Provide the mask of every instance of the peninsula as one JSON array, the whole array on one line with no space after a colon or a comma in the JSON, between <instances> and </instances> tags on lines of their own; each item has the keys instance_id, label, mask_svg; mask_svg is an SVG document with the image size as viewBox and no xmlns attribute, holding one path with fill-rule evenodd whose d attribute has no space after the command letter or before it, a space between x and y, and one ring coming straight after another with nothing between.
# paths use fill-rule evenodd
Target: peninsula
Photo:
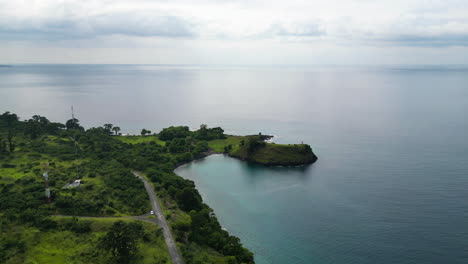
<instances>
[{"instance_id":1,"label":"peninsula","mask_svg":"<svg viewBox=\"0 0 468 264\"><path fill-rule=\"evenodd\" d=\"M209 128L205 125L201 125L199 130L194 131L190 131L187 126L181 126L165 128L159 134L145 135L145 130L142 130L142 136L123 136L118 139L128 143L147 143L151 142L163 145L169 147L169 151L175 153L185 153L193 147L192 156L185 154L179 157L179 162L184 163L213 154L226 154L232 157L246 161L269 166L296 166L312 164L318 159L309 144L277 144L268 142L273 136L259 134L257 135L237 136L224 134L224 130L221 127Z\"/></svg>"},{"instance_id":2,"label":"peninsula","mask_svg":"<svg viewBox=\"0 0 468 264\"><path fill-rule=\"evenodd\" d=\"M285 145L266 143L272 137L263 135L237 136L226 135L221 127L209 128L205 125L194 131L185 126L170 127L156 133L143 129L140 136L121 136L119 127L111 124L85 129L80 124L78 119L72 118L64 124L49 121L46 117L36 115L22 122L16 114L6 112L0 115L0 233L0 263L11 263L128 263L254 263L253 254L243 246L240 239L223 230L212 209L204 203L193 182L182 178L174 173L174 167L214 153L223 153L246 161L269 165L300 165L313 163L317 158L307 144Z\"/></svg>"}]
</instances>

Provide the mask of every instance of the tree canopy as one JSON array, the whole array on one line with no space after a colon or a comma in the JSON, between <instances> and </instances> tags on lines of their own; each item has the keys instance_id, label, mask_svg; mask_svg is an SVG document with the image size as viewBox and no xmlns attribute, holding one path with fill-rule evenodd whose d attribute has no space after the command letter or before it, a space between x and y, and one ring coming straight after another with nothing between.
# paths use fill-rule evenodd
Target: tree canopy
<instances>
[{"instance_id":1,"label":"tree canopy","mask_svg":"<svg viewBox=\"0 0 468 264\"><path fill-rule=\"evenodd\" d=\"M133 222L128 223L121 221L116 221L112 226L109 232L100 239L98 247L104 251L109 253L112 257L113 262L116 263L123 264L130 263L131 259L135 256L138 251L138 242L142 237L144 233L141 223Z\"/></svg>"}]
</instances>

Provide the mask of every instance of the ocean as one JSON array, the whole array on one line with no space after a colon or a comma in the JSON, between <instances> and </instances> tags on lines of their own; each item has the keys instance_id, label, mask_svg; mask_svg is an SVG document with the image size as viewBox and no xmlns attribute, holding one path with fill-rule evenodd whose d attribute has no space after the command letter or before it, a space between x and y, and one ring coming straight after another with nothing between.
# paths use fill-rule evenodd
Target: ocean
<instances>
[{"instance_id":1,"label":"ocean","mask_svg":"<svg viewBox=\"0 0 468 264\"><path fill-rule=\"evenodd\" d=\"M71 106L83 126L90 127L110 123L120 126L123 133L138 134L143 127L154 132L171 125L187 125L194 129L203 124L223 127L228 134L271 134L278 143L306 143L311 145L319 160L311 166L290 168L253 165L221 155L215 155L178 168L176 173L195 182L206 203L213 208L221 223L230 233L239 236L243 244L254 252L256 263L316 264L435 263L468 263L468 66L300 66L293 67L165 65L15 65L0 68L0 112L12 111L25 120L36 114L43 115L54 121L64 122L71 117Z\"/></svg>"}]
</instances>

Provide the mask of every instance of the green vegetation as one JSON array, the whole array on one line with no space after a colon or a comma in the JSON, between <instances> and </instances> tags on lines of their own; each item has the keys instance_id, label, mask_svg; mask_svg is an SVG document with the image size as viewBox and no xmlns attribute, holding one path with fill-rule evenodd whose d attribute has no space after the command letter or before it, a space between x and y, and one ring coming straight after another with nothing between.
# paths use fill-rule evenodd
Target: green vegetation
<instances>
[{"instance_id":1,"label":"green vegetation","mask_svg":"<svg viewBox=\"0 0 468 264\"><path fill-rule=\"evenodd\" d=\"M145 235L142 223L136 222L126 223L122 221L117 221L112 225L110 229L105 235L101 237L98 243L98 248L106 253L111 255L112 262L121 263L128 263L135 258L138 252L138 241Z\"/></svg>"},{"instance_id":2,"label":"green vegetation","mask_svg":"<svg viewBox=\"0 0 468 264\"><path fill-rule=\"evenodd\" d=\"M23 225L16 225L15 228L9 228L11 223L4 219L0 219L0 263L25 263L29 264L38 263L49 263L53 264L72 263L82 264L93 263L99 264L112 263L112 256L106 252L99 250L98 246L101 240L109 233L116 222L121 221L128 223L138 224L142 226L142 237L136 240L136 245L139 250L137 254L131 259L131 263L170 263L170 259L167 252L164 240L159 227L151 223L139 222L133 220L85 218L59 217L50 217L57 224L52 228L44 229Z\"/></svg>"},{"instance_id":3,"label":"green vegetation","mask_svg":"<svg viewBox=\"0 0 468 264\"><path fill-rule=\"evenodd\" d=\"M161 140L156 136L120 136L115 138L125 143L132 144L146 143L155 142L155 143L160 145L165 146L165 142Z\"/></svg>"},{"instance_id":4,"label":"green vegetation","mask_svg":"<svg viewBox=\"0 0 468 264\"><path fill-rule=\"evenodd\" d=\"M316 161L317 159L310 146L306 144L283 145L281 144L267 143L259 136L248 136L237 145L229 145L225 148L225 152L234 157L249 161L266 165L283 166L290 166L310 164Z\"/></svg>"},{"instance_id":5,"label":"green vegetation","mask_svg":"<svg viewBox=\"0 0 468 264\"><path fill-rule=\"evenodd\" d=\"M253 263L253 254L243 247L239 240L222 229L213 212L202 200L192 181L186 180L176 175L172 170L179 164L202 156L209 149L208 140L219 140L225 137L221 128L208 128L203 125L196 131L190 131L185 127L170 127L157 136L147 136L150 132L138 137L118 137L120 129L111 124L85 130L76 119L70 119L64 124L51 122L45 117L37 116L22 122L16 115L7 112L0 116L0 263L168 263L167 252L160 247L160 235L141 240L126 234L121 235L122 241L130 244L111 245L106 238L126 229L125 224L112 228L114 222L120 220L119 216L141 215L150 211L150 204L142 183L129 172L133 169L146 173L157 191L186 263ZM109 219L66 220L52 215L71 215L113 217ZM42 176L46 170L49 176L50 202L45 199L45 182ZM81 179L81 185L73 188L63 188L66 184ZM118 251L119 247L132 248L127 251ZM149 223L144 223L143 228L147 232Z\"/></svg>"},{"instance_id":6,"label":"green vegetation","mask_svg":"<svg viewBox=\"0 0 468 264\"><path fill-rule=\"evenodd\" d=\"M141 132L142 137L143 136L150 135L151 133L151 131L150 130L142 129Z\"/></svg>"},{"instance_id":7,"label":"green vegetation","mask_svg":"<svg viewBox=\"0 0 468 264\"><path fill-rule=\"evenodd\" d=\"M210 148L217 152L226 152L226 147L232 146L230 147L232 148L236 146L239 146L242 140L245 140L246 136L232 136L228 135L225 139L221 139L213 140L209 141L208 144Z\"/></svg>"},{"instance_id":8,"label":"green vegetation","mask_svg":"<svg viewBox=\"0 0 468 264\"><path fill-rule=\"evenodd\" d=\"M310 164L316 161L317 159L310 146L306 144L297 144L289 145L270 143L264 142L272 137L270 136L260 135L242 136L228 136L224 139L212 140L208 142L210 148L218 152L222 152L236 158L265 165L282 166L292 166Z\"/></svg>"},{"instance_id":9,"label":"green vegetation","mask_svg":"<svg viewBox=\"0 0 468 264\"><path fill-rule=\"evenodd\" d=\"M131 174L131 170L140 171L151 183L156 191L167 219L186 263L254 263L253 254L243 247L239 239L222 229L212 209L204 203L193 182L177 176L173 169L180 164L205 156L213 151L222 152L241 159L269 165L296 165L312 163L316 158L309 145L280 145L265 142L270 136L226 136L222 128L209 128L204 124L195 132L184 126L170 127L153 136L149 130L143 129L142 136L120 136L120 127L109 124L85 130L76 118L70 119L64 124L51 122L47 118L37 115L28 120L22 121L14 114L7 112L0 116L0 263L169 263L169 258L158 227L150 223L138 223L123 217L143 215L150 211L150 204L142 182ZM44 172L48 172L50 199L45 199L45 187ZM110 217L105 219L60 217L56 215ZM82 184L69 188L63 186L80 179Z\"/></svg>"}]
</instances>

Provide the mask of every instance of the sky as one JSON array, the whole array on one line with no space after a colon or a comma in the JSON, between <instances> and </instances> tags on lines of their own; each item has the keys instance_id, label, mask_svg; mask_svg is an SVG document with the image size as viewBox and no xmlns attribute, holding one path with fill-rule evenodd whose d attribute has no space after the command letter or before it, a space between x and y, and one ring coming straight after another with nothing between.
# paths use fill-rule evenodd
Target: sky
<instances>
[{"instance_id":1,"label":"sky","mask_svg":"<svg viewBox=\"0 0 468 264\"><path fill-rule=\"evenodd\" d=\"M266 1L252 0L91 0L0 0L0 64L29 63L105 63L160 64L307 65L330 64L468 64L468 0L270 0Z\"/></svg>"}]
</instances>

